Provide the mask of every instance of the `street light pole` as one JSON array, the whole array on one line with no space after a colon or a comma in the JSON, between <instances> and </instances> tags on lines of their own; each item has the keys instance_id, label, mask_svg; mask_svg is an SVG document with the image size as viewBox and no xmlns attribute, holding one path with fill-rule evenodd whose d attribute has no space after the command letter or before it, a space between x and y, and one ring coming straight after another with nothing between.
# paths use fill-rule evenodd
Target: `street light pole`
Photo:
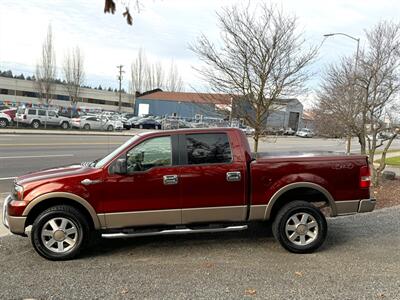
<instances>
[{"instance_id":1,"label":"street light pole","mask_svg":"<svg viewBox=\"0 0 400 300\"><path fill-rule=\"evenodd\" d=\"M359 52L359 48L360 38L356 38L348 34L339 32L340 33L334 33L324 34L323 36L326 38L331 37L337 35L341 35L351 39L357 42L357 47L355 61L355 66L353 72L353 80L352 91L353 101L354 99L355 92L356 78L356 72L358 68ZM351 137L352 139L351 133L348 133L346 149L346 154L350 154L351 148Z\"/></svg>"}]
</instances>

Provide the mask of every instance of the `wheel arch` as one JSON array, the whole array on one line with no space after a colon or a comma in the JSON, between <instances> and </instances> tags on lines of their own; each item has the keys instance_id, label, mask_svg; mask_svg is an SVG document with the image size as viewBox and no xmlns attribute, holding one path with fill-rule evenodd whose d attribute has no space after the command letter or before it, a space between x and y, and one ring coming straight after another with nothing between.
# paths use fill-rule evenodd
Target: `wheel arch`
<instances>
[{"instance_id":1,"label":"wheel arch","mask_svg":"<svg viewBox=\"0 0 400 300\"><path fill-rule=\"evenodd\" d=\"M279 189L271 198L267 205L264 217L265 221L273 218L282 206L294 200L304 200L308 202L319 202L314 199L303 198L310 194L314 196L319 197L320 201L323 201L327 203L331 209L331 216L337 216L337 210L336 205L334 199L328 190L320 185L314 183L308 182L298 182L289 184Z\"/></svg>"},{"instance_id":2,"label":"wheel arch","mask_svg":"<svg viewBox=\"0 0 400 300\"><path fill-rule=\"evenodd\" d=\"M23 212L23 216L27 217L25 224L25 227L31 225L36 217L42 212L49 207L61 204L68 205L74 207L83 213L88 220L90 225L94 229L100 229L101 225L100 221L93 207L84 199L76 195L70 193L60 192L51 193L45 194L36 198L30 202Z\"/></svg>"}]
</instances>

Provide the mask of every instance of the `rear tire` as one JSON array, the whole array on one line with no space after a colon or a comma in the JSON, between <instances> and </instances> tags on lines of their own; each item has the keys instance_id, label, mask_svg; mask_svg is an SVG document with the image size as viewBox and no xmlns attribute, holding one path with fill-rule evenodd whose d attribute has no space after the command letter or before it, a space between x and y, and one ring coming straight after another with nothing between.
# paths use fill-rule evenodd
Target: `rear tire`
<instances>
[{"instance_id":1,"label":"rear tire","mask_svg":"<svg viewBox=\"0 0 400 300\"><path fill-rule=\"evenodd\" d=\"M0 121L0 128L5 128L7 127L9 123L7 119L3 118L1 118Z\"/></svg>"},{"instance_id":2,"label":"rear tire","mask_svg":"<svg viewBox=\"0 0 400 300\"><path fill-rule=\"evenodd\" d=\"M113 131L114 129L115 128L111 125L110 124L107 128L108 131Z\"/></svg>"},{"instance_id":3,"label":"rear tire","mask_svg":"<svg viewBox=\"0 0 400 300\"><path fill-rule=\"evenodd\" d=\"M280 209L272 224L272 232L277 241L287 250L294 253L310 253L318 249L325 241L327 233L327 225L325 217L319 209L310 203L303 201L294 201L287 204Z\"/></svg>"},{"instance_id":4,"label":"rear tire","mask_svg":"<svg viewBox=\"0 0 400 300\"><path fill-rule=\"evenodd\" d=\"M34 248L38 254L47 259L56 261L57 260L67 260L76 257L88 242L90 229L89 225L83 214L75 208L67 205L56 205L58 206L51 207L41 213L35 220L32 227L31 236L31 241Z\"/></svg>"},{"instance_id":5,"label":"rear tire","mask_svg":"<svg viewBox=\"0 0 400 300\"><path fill-rule=\"evenodd\" d=\"M89 124L85 124L83 127L84 130L90 130L90 125Z\"/></svg>"}]
</instances>

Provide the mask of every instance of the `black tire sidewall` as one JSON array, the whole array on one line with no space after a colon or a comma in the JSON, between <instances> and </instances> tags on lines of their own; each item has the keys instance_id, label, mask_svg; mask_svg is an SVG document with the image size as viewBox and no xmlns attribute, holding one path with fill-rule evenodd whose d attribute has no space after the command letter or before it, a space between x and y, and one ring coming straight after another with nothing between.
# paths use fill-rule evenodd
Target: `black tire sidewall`
<instances>
[{"instance_id":1,"label":"black tire sidewall","mask_svg":"<svg viewBox=\"0 0 400 300\"><path fill-rule=\"evenodd\" d=\"M327 223L325 218L321 211L316 207L309 203L301 201L297 201L284 206L278 214L274 222L273 227L273 233L275 237L280 243L284 248L291 252L298 253L308 253L312 252L316 250L324 243L327 233ZM318 235L316 240L309 244L304 246L300 246L295 244L290 241L286 235L285 226L286 228L286 223L290 217L297 213L301 213L301 212L309 214L313 216L318 224Z\"/></svg>"},{"instance_id":2,"label":"black tire sidewall","mask_svg":"<svg viewBox=\"0 0 400 300\"><path fill-rule=\"evenodd\" d=\"M38 253L43 257L50 260L64 260L71 259L78 255L81 250L85 244L88 237L89 229L88 225L86 221L79 211L69 208L69 206L67 210L54 208L46 210L41 214L37 217L33 224L31 234L31 239L33 246ZM48 220L52 219L53 218L61 217L69 219L76 226L78 234L78 240L74 248L62 254L50 251L43 244L41 237L41 232L42 228Z\"/></svg>"},{"instance_id":3,"label":"black tire sidewall","mask_svg":"<svg viewBox=\"0 0 400 300\"><path fill-rule=\"evenodd\" d=\"M40 122L38 121L33 121L32 123L32 127L35 129L39 128L40 126ZM35 124L39 124L37 126L37 128Z\"/></svg>"}]
</instances>

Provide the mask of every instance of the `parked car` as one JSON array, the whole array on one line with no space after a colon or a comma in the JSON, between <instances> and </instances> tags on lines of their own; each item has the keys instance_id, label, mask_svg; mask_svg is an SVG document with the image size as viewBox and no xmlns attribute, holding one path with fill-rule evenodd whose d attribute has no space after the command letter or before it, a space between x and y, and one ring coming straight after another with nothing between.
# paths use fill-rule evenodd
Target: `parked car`
<instances>
[{"instance_id":1,"label":"parked car","mask_svg":"<svg viewBox=\"0 0 400 300\"><path fill-rule=\"evenodd\" d=\"M105 117L101 118L94 116L85 116L87 117L83 117L78 120L73 120L74 126L78 127L79 124L79 128L86 130L106 130L108 131L121 130L123 129L123 125L121 121L115 120L111 120Z\"/></svg>"},{"instance_id":2,"label":"parked car","mask_svg":"<svg viewBox=\"0 0 400 300\"><path fill-rule=\"evenodd\" d=\"M283 133L283 135L287 135L291 136L296 134L296 131L291 128L287 128L289 129L285 129Z\"/></svg>"},{"instance_id":3,"label":"parked car","mask_svg":"<svg viewBox=\"0 0 400 300\"><path fill-rule=\"evenodd\" d=\"M3 112L0 112L0 128L4 128L8 126L12 123L12 121L11 117L7 114Z\"/></svg>"},{"instance_id":4,"label":"parked car","mask_svg":"<svg viewBox=\"0 0 400 300\"><path fill-rule=\"evenodd\" d=\"M36 129L42 126L49 126L49 127L53 126L60 127L64 129L68 129L71 123L70 119L62 116L58 115L57 111L38 108L23 108L18 110L16 114L15 121L25 125Z\"/></svg>"},{"instance_id":5,"label":"parked car","mask_svg":"<svg viewBox=\"0 0 400 300\"><path fill-rule=\"evenodd\" d=\"M4 109L0 111L1 112L6 114L10 116L11 120L13 121L16 115L17 109L16 107L12 107L10 108Z\"/></svg>"},{"instance_id":6,"label":"parked car","mask_svg":"<svg viewBox=\"0 0 400 300\"><path fill-rule=\"evenodd\" d=\"M304 128L300 129L300 130L296 132L296 136L307 138L311 138L315 135L314 134L310 129L306 128Z\"/></svg>"},{"instance_id":7,"label":"parked car","mask_svg":"<svg viewBox=\"0 0 400 300\"><path fill-rule=\"evenodd\" d=\"M162 127L161 123L160 123L155 120L151 118L142 118L132 123L132 127L134 128L147 129L161 129Z\"/></svg>"},{"instance_id":8,"label":"parked car","mask_svg":"<svg viewBox=\"0 0 400 300\"><path fill-rule=\"evenodd\" d=\"M239 128L217 129L189 129L165 131L155 131L136 135L105 157L97 161L30 173L15 179L12 192L4 201L3 212L3 223L12 233L24 236L26 228L31 225L31 241L35 250L42 256L51 260L62 260L75 258L97 231L105 238L122 238L147 235L244 230L250 222L272 220L272 231L275 237L286 250L297 253L315 252L323 243L327 234L326 219L317 204L322 203L330 208L331 217L369 212L374 209L376 200L370 197L370 171L366 155L344 155L329 153L285 153L275 154L261 153L253 159L246 136Z\"/></svg>"}]
</instances>

